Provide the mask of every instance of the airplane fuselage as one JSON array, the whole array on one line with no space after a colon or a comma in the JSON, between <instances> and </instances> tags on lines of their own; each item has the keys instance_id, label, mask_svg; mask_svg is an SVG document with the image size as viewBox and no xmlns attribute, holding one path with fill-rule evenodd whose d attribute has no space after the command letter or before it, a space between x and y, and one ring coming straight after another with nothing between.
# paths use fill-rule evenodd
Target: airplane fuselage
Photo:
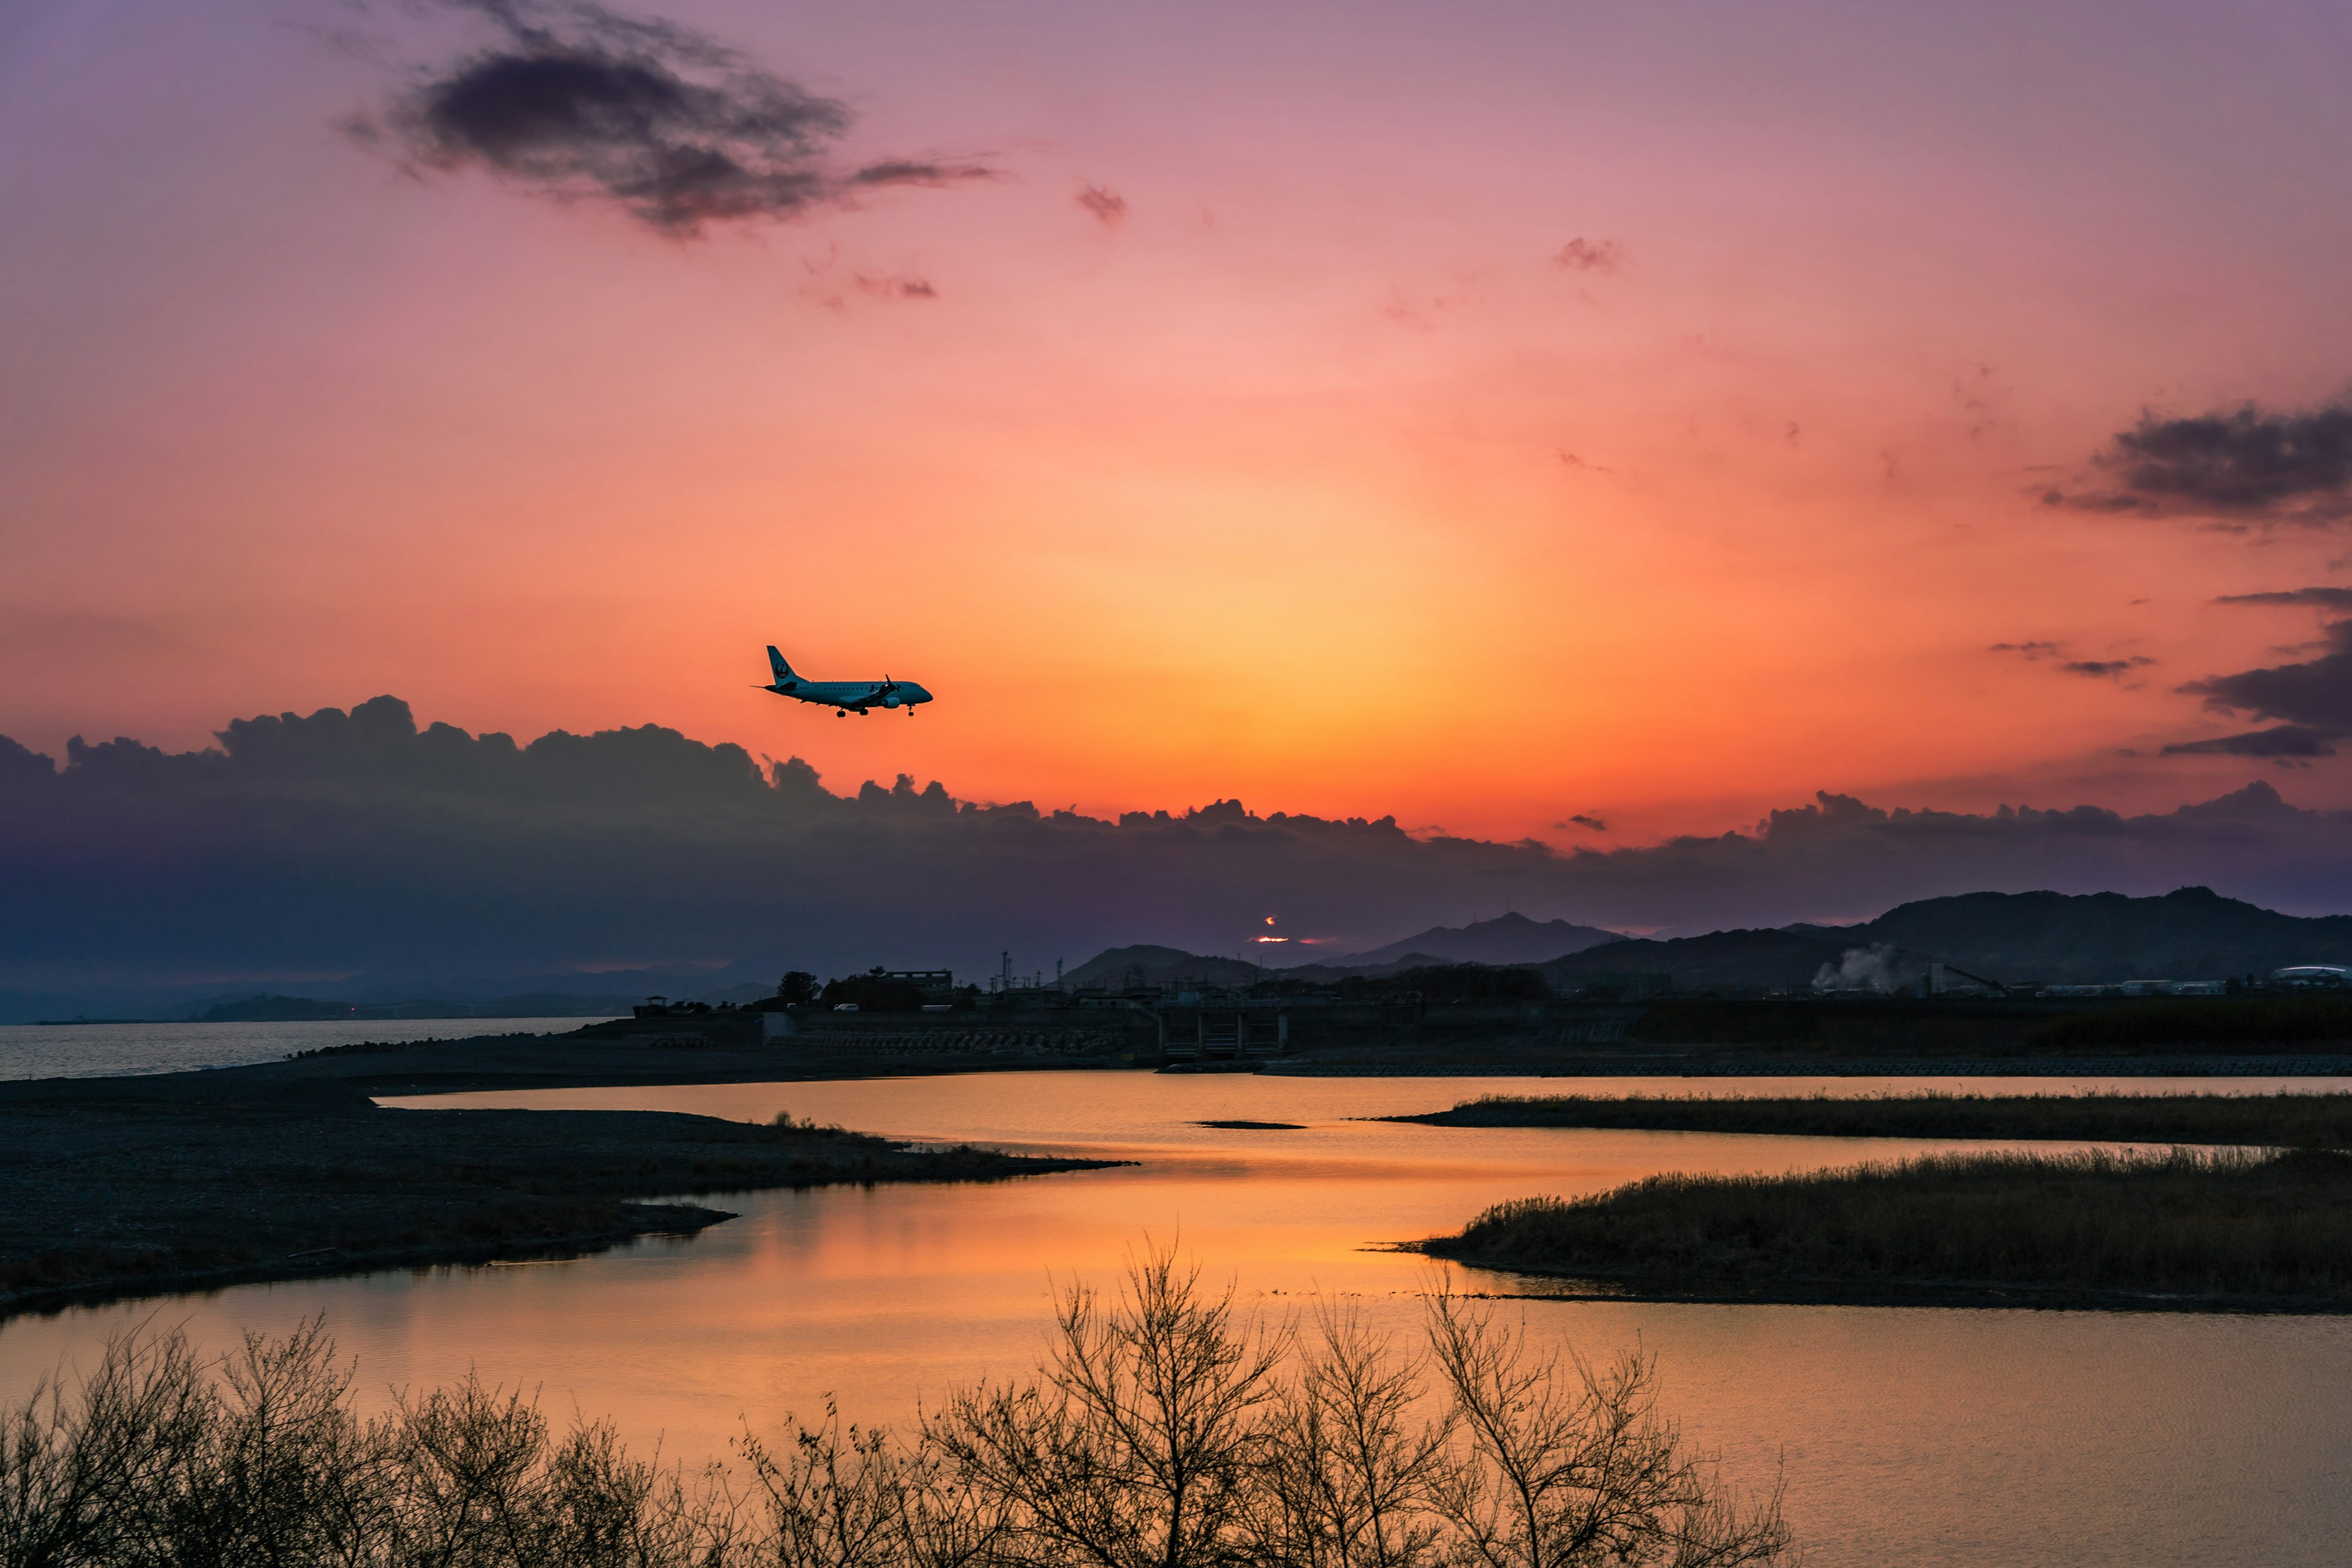
<instances>
[{"instance_id":1,"label":"airplane fuselage","mask_svg":"<svg viewBox=\"0 0 2352 1568\"><path fill-rule=\"evenodd\" d=\"M918 683L900 681L836 681L824 682L787 679L762 689L800 700L862 713L871 708L899 709L934 700L930 693Z\"/></svg>"},{"instance_id":2,"label":"airplane fuselage","mask_svg":"<svg viewBox=\"0 0 2352 1568\"><path fill-rule=\"evenodd\" d=\"M919 683L889 679L857 681L814 681L798 677L773 647L769 651L774 680L761 689L803 701L863 715L875 709L905 710L933 700L932 694Z\"/></svg>"}]
</instances>

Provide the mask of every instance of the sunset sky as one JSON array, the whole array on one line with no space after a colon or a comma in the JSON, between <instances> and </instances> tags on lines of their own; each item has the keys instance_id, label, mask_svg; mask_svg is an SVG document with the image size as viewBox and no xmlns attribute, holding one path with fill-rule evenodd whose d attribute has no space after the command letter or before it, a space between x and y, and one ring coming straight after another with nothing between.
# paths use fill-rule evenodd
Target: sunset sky
<instances>
[{"instance_id":1,"label":"sunset sky","mask_svg":"<svg viewBox=\"0 0 2352 1568\"><path fill-rule=\"evenodd\" d=\"M1570 846L1724 830L1827 789L1884 804L1981 811L2005 802L2162 811L2266 777L2297 805L2350 805L2351 640L2323 641L2330 601L2216 603L2351 583L2352 186L2352 14L2340 5L1391 5L664 4L665 30L619 8L18 0L0 23L0 732L56 755L71 733L194 748L234 717L403 697L421 719L529 736L651 722L814 764L835 792L906 772L965 797L1116 813L1216 799ZM549 127L551 80L626 119L614 82L692 84L702 119L654 125L676 144L763 104L762 163L720 206L624 188L610 171L639 152L608 117L568 142ZM773 641L810 677L919 679L939 697L917 717L835 718L754 690ZM517 81L541 120L466 118Z\"/></svg>"}]
</instances>

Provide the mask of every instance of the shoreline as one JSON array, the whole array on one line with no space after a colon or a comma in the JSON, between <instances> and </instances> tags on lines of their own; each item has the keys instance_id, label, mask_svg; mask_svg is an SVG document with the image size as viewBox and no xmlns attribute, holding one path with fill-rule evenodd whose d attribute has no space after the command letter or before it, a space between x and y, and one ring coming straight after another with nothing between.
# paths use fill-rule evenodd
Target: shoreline
<instances>
[{"instance_id":1,"label":"shoreline","mask_svg":"<svg viewBox=\"0 0 2352 1568\"><path fill-rule=\"evenodd\" d=\"M1107 1167L1119 1162L1010 1153L982 1148L917 1149L866 1133L782 1121L766 1125L673 1112L379 1107L351 1083L316 1075L228 1070L0 1084L0 1319L98 1301L220 1289L236 1284L598 1252L650 1235L689 1237L736 1215L684 1200L719 1194L881 1183L990 1181Z\"/></svg>"},{"instance_id":2,"label":"shoreline","mask_svg":"<svg viewBox=\"0 0 2352 1568\"><path fill-rule=\"evenodd\" d=\"M2223 1314L2229 1315L2352 1316L2352 1302L2305 1296L2247 1294L2206 1296L1997 1282L1922 1281L1911 1286L1847 1289L1832 1280L1793 1280L1749 1290L1706 1287L1680 1290L1634 1285L1632 1275L1613 1276L1591 1269L1566 1270L1482 1261L1432 1249L1425 1242L1412 1242L1395 1248L1495 1273L1591 1283L1597 1288L1587 1291L1462 1290L1461 1295L1473 1300L1680 1305L1770 1306L1832 1306L1854 1308Z\"/></svg>"}]
</instances>

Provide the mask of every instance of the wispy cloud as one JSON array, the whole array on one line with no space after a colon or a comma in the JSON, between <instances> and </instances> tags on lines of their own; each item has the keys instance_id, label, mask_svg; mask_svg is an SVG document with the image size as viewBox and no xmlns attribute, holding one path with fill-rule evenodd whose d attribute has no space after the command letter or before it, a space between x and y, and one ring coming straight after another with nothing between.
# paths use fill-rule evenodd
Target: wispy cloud
<instances>
[{"instance_id":1,"label":"wispy cloud","mask_svg":"<svg viewBox=\"0 0 2352 1568\"><path fill-rule=\"evenodd\" d=\"M1108 188L1084 183L1075 197L1076 204L1107 227L1116 228L1122 225L1129 214L1129 204L1126 198Z\"/></svg>"},{"instance_id":2,"label":"wispy cloud","mask_svg":"<svg viewBox=\"0 0 2352 1568\"><path fill-rule=\"evenodd\" d=\"M2330 611L2352 610L2352 588L2335 586L2310 586L2297 589L2219 596L2212 602L2218 605L2283 605L2315 607Z\"/></svg>"},{"instance_id":3,"label":"wispy cloud","mask_svg":"<svg viewBox=\"0 0 2352 1568\"><path fill-rule=\"evenodd\" d=\"M1617 241L1607 239L1590 239L1580 237L1568 242L1552 258L1555 264L1567 270L1582 273L1613 274L1622 269L1625 262L1624 250Z\"/></svg>"}]
</instances>

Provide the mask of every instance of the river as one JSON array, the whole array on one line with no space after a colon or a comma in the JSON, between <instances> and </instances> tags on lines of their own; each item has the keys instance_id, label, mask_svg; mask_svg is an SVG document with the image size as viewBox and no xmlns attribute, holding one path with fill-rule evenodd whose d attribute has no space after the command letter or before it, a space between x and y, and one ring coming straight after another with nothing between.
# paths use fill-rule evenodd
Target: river
<instances>
[{"instance_id":1,"label":"river","mask_svg":"<svg viewBox=\"0 0 2352 1568\"><path fill-rule=\"evenodd\" d=\"M1546 1282L1438 1266L1381 1247L1456 1227L1487 1204L1518 1196L1598 1191L1655 1171L1780 1172L1958 1145L1690 1133L1429 1128L1352 1119L1443 1107L1471 1094L1562 1090L1560 1079L1303 1079L1068 1072L448 1096L396 1105L662 1108L764 1121L781 1111L910 1138L1094 1154L1133 1165L997 1184L738 1194L717 1202L742 1216L688 1240L652 1240L578 1260L303 1281L16 1319L0 1327L0 1387L18 1398L35 1376L136 1322L183 1323L210 1347L322 1314L370 1393L480 1371L538 1390L551 1414L614 1414L632 1438L693 1461L720 1450L744 1420L763 1429L835 1394L850 1419L900 1421L960 1382L1021 1373L1035 1359L1056 1281L1109 1282L1131 1248L1174 1241L1261 1314L1297 1313L1317 1295L1354 1297L1377 1324L1411 1337L1428 1286L1542 1295ZM1599 1359L1635 1347L1658 1358L1668 1407L1735 1481L1754 1487L1785 1475L1788 1508L1813 1564L2336 1564L2352 1523L2352 1318L1676 1304L1519 1300L1496 1302L1546 1337ZM2342 1080L2130 1080L2107 1085L1982 1079L1948 1084L1859 1080L1578 1080L1580 1092L2057 1091L2098 1087L2198 1091L2345 1089ZM1192 1123L1238 1118L1304 1123L1300 1131L1223 1131Z\"/></svg>"}]
</instances>

